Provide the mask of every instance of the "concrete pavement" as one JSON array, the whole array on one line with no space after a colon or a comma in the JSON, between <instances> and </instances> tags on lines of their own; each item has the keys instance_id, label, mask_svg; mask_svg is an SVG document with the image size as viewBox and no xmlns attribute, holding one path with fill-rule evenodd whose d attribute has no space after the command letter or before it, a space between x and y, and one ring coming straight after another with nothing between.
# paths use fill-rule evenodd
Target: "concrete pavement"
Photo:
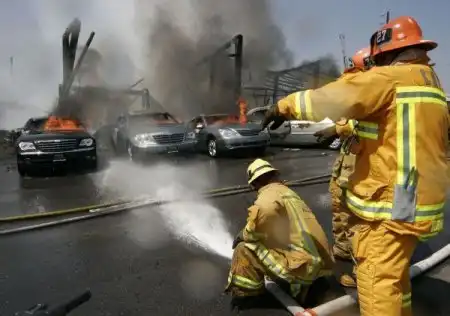
<instances>
[{"instance_id":1,"label":"concrete pavement","mask_svg":"<svg viewBox=\"0 0 450 316\"><path fill-rule=\"evenodd\" d=\"M228 263L225 258L207 251L198 245L181 240L172 227L178 223L168 221L167 214L180 214L181 218L201 218L200 224L215 231L215 235L208 244L226 253L229 245L222 244L220 228L207 213L218 211L232 236L245 224L246 208L253 201L254 193L215 199L201 204L192 204L162 209L147 208L79 223L0 238L0 248L3 254L0 264L0 315L7 315L38 302L58 302L77 294L88 287L93 291L93 299L72 314L76 316L115 315L229 315L228 297L220 295L226 282ZM102 175L80 176L36 180L27 188L20 187L17 174L13 172L3 172L1 177L0 206L1 217L35 211L40 205L41 211L69 208L109 199L116 186ZM414 283L413 302L416 315L449 315L450 311L446 296L450 292L448 262ZM208 176L208 180L201 183L198 179L181 177L179 182L202 186L220 187L245 183L245 169L251 158L210 160L204 156L185 166L194 170L198 178ZM332 156L322 156L322 150L305 150L297 152L281 152L269 157L276 167L280 167L285 178L292 179L327 173L333 160ZM327 232L331 233L329 203L327 196L327 184L297 188L296 189L314 211ZM153 177L149 179L134 180L119 187L120 191L133 192L133 184L142 191L154 189L152 184L145 188L144 183L161 180L161 173L152 171L151 173L139 172L140 178ZM450 228L447 221L446 233L426 244L421 244L413 260L419 260L449 241L448 234ZM283 309L248 310L244 315L289 315ZM343 290L333 288L327 292L328 299L344 294ZM131 177L138 178L131 169L124 172ZM34 207L21 207L37 200ZM104 190L102 184L113 189ZM209 203L213 209L204 209Z\"/></svg>"}]
</instances>

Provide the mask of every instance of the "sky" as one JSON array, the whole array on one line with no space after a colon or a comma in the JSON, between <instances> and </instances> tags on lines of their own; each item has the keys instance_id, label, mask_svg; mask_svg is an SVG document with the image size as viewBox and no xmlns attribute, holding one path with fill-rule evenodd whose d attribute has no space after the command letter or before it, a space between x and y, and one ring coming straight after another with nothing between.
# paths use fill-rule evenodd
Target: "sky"
<instances>
[{"instance_id":1,"label":"sky","mask_svg":"<svg viewBox=\"0 0 450 316\"><path fill-rule=\"evenodd\" d=\"M45 110L49 109L56 95L57 85L61 79L61 52L60 41L62 30L76 15L83 21L81 42L85 41L91 30L96 30L95 48L111 46L111 34L121 33L127 42L121 46L139 46L134 39L126 34L134 29L127 23L135 13L129 7L130 0L21 0L10 1L2 0L0 4L0 38L3 43L0 53L0 101L15 101L21 104L12 109L0 104L0 128L14 128L22 125L28 117L42 114ZM368 45L370 36L381 24L384 18L380 15L389 9L391 13L391 18L402 15L412 15L421 24L425 38L437 41L440 46L429 55L436 64L435 68L445 89L450 92L450 61L447 57L450 50L450 39L447 34L450 29L450 2L443 0L426 1L410 0L380 0L376 1L336 0L273 0L272 5L274 20L284 33L288 47L293 51L294 61L297 65L306 59L314 59L327 54L333 54L342 65L342 55L339 34L345 34L347 55L351 56L357 50ZM14 56L13 70L11 74L10 56ZM129 82L134 82L130 76L123 80ZM102 1L108 1L107 7L101 5ZM140 52L136 52L136 58L142 58ZM89 9L79 11L82 6Z\"/></svg>"}]
</instances>

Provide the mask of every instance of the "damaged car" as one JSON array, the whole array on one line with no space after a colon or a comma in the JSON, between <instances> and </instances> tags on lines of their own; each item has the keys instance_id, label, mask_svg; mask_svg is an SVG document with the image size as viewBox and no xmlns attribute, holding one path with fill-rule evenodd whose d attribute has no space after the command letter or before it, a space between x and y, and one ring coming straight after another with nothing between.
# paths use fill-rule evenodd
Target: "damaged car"
<instances>
[{"instance_id":1,"label":"damaged car","mask_svg":"<svg viewBox=\"0 0 450 316\"><path fill-rule=\"evenodd\" d=\"M15 142L16 155L17 159L17 167L19 175L23 177L48 168L53 169L60 167L68 167L71 169L80 168L94 170L97 168L97 159L96 142L94 138L77 119L52 116L43 116L45 117L30 118L21 130L20 134Z\"/></svg>"},{"instance_id":2,"label":"damaged car","mask_svg":"<svg viewBox=\"0 0 450 316\"><path fill-rule=\"evenodd\" d=\"M324 138L316 136L315 133L334 126L334 122L327 118L319 122L293 120L284 122L280 127L274 130L270 130L271 145L276 146L288 147L303 146L314 146L314 145L332 149L339 149L341 144L338 136L336 135L328 138ZM269 106L259 107L249 110L247 113L248 120L253 123L260 124L264 118L266 112L269 108Z\"/></svg>"},{"instance_id":3,"label":"damaged car","mask_svg":"<svg viewBox=\"0 0 450 316\"><path fill-rule=\"evenodd\" d=\"M250 150L259 155L263 155L270 142L270 137L267 130L261 131L260 124L250 123L241 123L238 115L222 114L215 114L211 115L200 115L194 118L189 122L189 126L195 129L195 133L197 138L197 150L201 152L205 152L211 157L216 157L225 152L231 152L239 150Z\"/></svg>"},{"instance_id":4,"label":"damaged car","mask_svg":"<svg viewBox=\"0 0 450 316\"><path fill-rule=\"evenodd\" d=\"M113 129L112 141L117 153L127 155L132 161L141 161L155 155L179 153L192 153L195 151L196 137L193 129L190 129L184 124L168 112L158 112L147 110L131 112L118 117L116 124Z\"/></svg>"}]
</instances>

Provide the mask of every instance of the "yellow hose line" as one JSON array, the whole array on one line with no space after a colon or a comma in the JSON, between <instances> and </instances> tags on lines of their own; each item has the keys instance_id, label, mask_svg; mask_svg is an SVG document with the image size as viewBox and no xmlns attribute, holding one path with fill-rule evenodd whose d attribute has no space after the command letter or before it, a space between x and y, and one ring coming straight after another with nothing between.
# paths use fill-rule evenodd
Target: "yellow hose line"
<instances>
[{"instance_id":1,"label":"yellow hose line","mask_svg":"<svg viewBox=\"0 0 450 316\"><path fill-rule=\"evenodd\" d=\"M88 212L93 209L97 209L135 202L130 200L122 200L118 201L80 207L63 210L51 211L47 212L31 213L22 215L12 216L0 218L0 223L6 223L18 221L30 220L43 218L50 217L54 217L79 213ZM214 189L204 192L203 195L210 196L210 195L215 196L216 195L220 196L220 194L233 191L245 193L246 192L250 192L252 189L247 185L236 185L222 188ZM298 183L304 182L308 182L312 180L316 180L325 178L330 176L330 174L326 174L322 175L301 179L284 181L286 185L294 185Z\"/></svg>"},{"instance_id":2,"label":"yellow hose line","mask_svg":"<svg viewBox=\"0 0 450 316\"><path fill-rule=\"evenodd\" d=\"M108 207L121 204L125 204L127 202L123 201L117 202L118 201L114 202L104 203L101 204L85 206L74 208L62 210L35 213L23 214L25 215L12 216L0 218L0 223L19 221L24 220L28 220L41 218L59 216L87 212L92 209L97 208Z\"/></svg>"}]
</instances>

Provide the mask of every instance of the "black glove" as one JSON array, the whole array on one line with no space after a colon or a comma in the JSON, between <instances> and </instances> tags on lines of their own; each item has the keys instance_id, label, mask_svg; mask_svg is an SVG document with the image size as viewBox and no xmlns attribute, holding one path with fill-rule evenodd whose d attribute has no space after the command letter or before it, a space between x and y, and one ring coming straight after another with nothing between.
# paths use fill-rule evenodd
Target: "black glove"
<instances>
[{"instance_id":1,"label":"black glove","mask_svg":"<svg viewBox=\"0 0 450 316\"><path fill-rule=\"evenodd\" d=\"M243 236L243 230L241 230L236 236L233 242L232 249L235 249L239 243L244 241Z\"/></svg>"},{"instance_id":2,"label":"black glove","mask_svg":"<svg viewBox=\"0 0 450 316\"><path fill-rule=\"evenodd\" d=\"M274 130L280 127L286 120L286 118L280 114L277 105L273 105L270 109L266 111L265 116L261 124L261 130L264 130L269 124L273 122L273 123L270 127L271 130Z\"/></svg>"}]
</instances>

